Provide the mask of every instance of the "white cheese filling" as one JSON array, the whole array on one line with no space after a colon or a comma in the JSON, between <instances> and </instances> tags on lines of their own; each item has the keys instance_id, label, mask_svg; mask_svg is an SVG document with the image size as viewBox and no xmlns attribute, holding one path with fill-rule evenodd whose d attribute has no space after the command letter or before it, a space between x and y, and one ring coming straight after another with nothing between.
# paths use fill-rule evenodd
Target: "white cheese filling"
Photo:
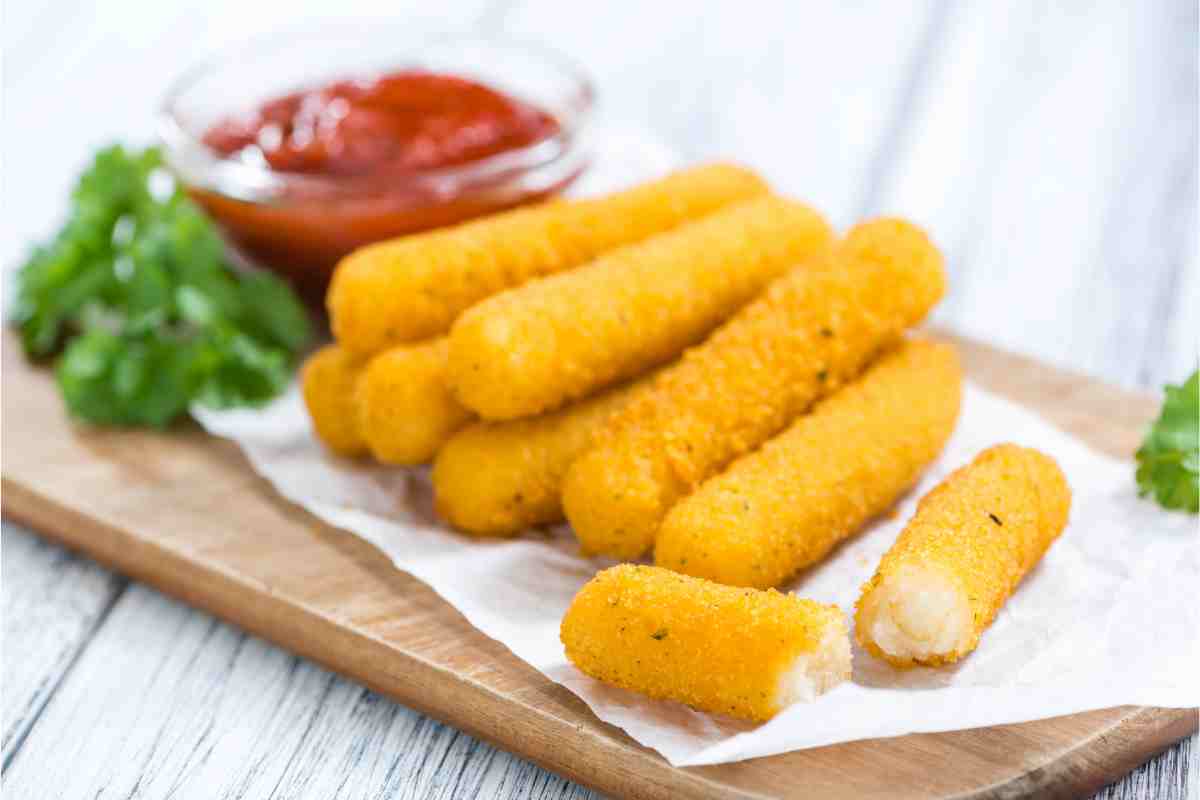
<instances>
[{"instance_id":1,"label":"white cheese filling","mask_svg":"<svg viewBox=\"0 0 1200 800\"><path fill-rule=\"evenodd\" d=\"M777 710L798 702L810 702L824 692L849 678L851 673L851 650L848 632L844 622L840 621L827 626L816 648L811 652L800 654L780 676L775 698Z\"/></svg>"},{"instance_id":2,"label":"white cheese filling","mask_svg":"<svg viewBox=\"0 0 1200 800\"><path fill-rule=\"evenodd\" d=\"M865 628L864 635L884 652L897 659L923 661L935 656L946 656L967 648L971 634L971 613L967 599L954 583L938 570L908 565L885 578L863 601L862 623Z\"/></svg>"}]
</instances>

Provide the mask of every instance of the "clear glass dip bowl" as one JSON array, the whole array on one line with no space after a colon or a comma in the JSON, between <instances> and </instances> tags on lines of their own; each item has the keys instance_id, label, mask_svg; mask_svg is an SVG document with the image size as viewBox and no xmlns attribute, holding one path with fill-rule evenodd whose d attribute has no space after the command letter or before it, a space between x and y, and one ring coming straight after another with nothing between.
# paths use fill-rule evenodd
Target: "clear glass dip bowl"
<instances>
[{"instance_id":1,"label":"clear glass dip bowl","mask_svg":"<svg viewBox=\"0 0 1200 800\"><path fill-rule=\"evenodd\" d=\"M185 73L168 92L158 127L167 163L192 196L216 220L240 256L288 277L309 299L320 300L336 262L352 250L372 242L450 224L544 198L565 189L588 164L586 128L595 93L589 81L565 59L537 45L469 34L417 35L393 24L365 24L282 34L231 49ZM548 112L559 124L558 132L533 144L455 166L396 174L340 176L280 172L239 154L227 158L204 143L204 135L218 122L290 92L405 69L418 69L470 79Z\"/></svg>"}]
</instances>

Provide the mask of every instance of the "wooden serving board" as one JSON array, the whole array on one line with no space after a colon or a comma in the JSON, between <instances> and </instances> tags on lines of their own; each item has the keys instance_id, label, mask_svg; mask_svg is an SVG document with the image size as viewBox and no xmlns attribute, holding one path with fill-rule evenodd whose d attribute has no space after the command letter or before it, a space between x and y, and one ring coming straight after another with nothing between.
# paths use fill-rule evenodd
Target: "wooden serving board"
<instances>
[{"instance_id":1,"label":"wooden serving board","mask_svg":"<svg viewBox=\"0 0 1200 800\"><path fill-rule=\"evenodd\" d=\"M617 796L653 798L807 797L840 798L1079 796L1090 793L1197 728L1197 711L1124 707L1017 725L861 741L724 765L677 769L612 726L597 720L580 700L480 633L422 583L393 567L388 559L351 534L332 528L283 500L249 466L235 446L190 427L168 434L83 430L67 421L48 370L27 366L11 333L3 338L3 513L74 549L413 707L589 786ZM1100 450L1117 455L1131 454L1155 408L1154 400L971 342L958 341L972 379L1035 410Z\"/></svg>"}]
</instances>

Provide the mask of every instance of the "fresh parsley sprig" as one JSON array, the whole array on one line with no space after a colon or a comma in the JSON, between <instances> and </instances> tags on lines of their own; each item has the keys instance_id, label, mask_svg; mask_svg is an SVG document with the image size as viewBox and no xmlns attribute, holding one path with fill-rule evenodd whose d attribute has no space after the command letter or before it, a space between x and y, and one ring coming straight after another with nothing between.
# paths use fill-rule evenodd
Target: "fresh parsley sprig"
<instances>
[{"instance_id":1,"label":"fresh parsley sprig","mask_svg":"<svg viewBox=\"0 0 1200 800\"><path fill-rule=\"evenodd\" d=\"M1181 509L1195 513L1200 511L1200 371L1196 371L1182 386L1165 386L1165 400L1159 417L1152 425L1141 447L1136 454L1138 465L1136 477L1140 496L1152 495L1161 506L1170 509Z\"/></svg>"},{"instance_id":2,"label":"fresh parsley sprig","mask_svg":"<svg viewBox=\"0 0 1200 800\"><path fill-rule=\"evenodd\" d=\"M73 415L96 424L166 426L196 402L213 407L257 405L275 396L287 385L296 356L311 337L308 314L289 286L266 273L236 273L227 266L224 245L210 221L163 169L160 151L153 148L134 153L116 145L100 151L74 187L67 223L50 242L36 248L18 274L12 315L29 358L42 359L61 353L55 371L65 402Z\"/></svg>"}]
</instances>

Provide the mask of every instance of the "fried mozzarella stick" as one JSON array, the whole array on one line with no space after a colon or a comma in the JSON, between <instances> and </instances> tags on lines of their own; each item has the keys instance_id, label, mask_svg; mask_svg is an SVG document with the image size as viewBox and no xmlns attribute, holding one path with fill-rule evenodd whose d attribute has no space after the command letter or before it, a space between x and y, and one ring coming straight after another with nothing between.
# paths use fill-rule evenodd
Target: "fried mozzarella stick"
<instances>
[{"instance_id":1,"label":"fried mozzarella stick","mask_svg":"<svg viewBox=\"0 0 1200 800\"><path fill-rule=\"evenodd\" d=\"M553 412L525 419L502 422L476 422L451 437L437 454L432 474L436 510L441 517L458 529L476 535L511 536L533 526L562 522L561 484L569 465L589 444L594 433L609 416L651 385L652 376L646 376Z\"/></svg>"},{"instance_id":2,"label":"fried mozzarella stick","mask_svg":"<svg viewBox=\"0 0 1200 800\"><path fill-rule=\"evenodd\" d=\"M342 348L335 344L320 348L306 360L301 371L302 394L317 437L330 450L341 455L354 457L366 454L367 447L359 432L354 410L354 387L363 365Z\"/></svg>"},{"instance_id":3,"label":"fried mozzarella stick","mask_svg":"<svg viewBox=\"0 0 1200 800\"><path fill-rule=\"evenodd\" d=\"M426 339L445 333L459 313L488 296L533 279L579 265L614 247L640 240L739 201L768 192L765 182L752 172L733 165L720 163L695 167L600 198L557 202L505 212L442 230L399 238L362 248L349 255L337 266L326 300L335 337L347 351L366 356L396 344Z\"/></svg>"},{"instance_id":4,"label":"fried mozzarella stick","mask_svg":"<svg viewBox=\"0 0 1200 800\"><path fill-rule=\"evenodd\" d=\"M1033 449L1006 444L984 450L970 464L955 471L920 501L918 510L882 560L873 578L864 586L857 605L856 624L858 642L874 655L899 667L953 663L972 651L1004 602L1062 532L1068 519L1071 491L1062 472L1052 459Z\"/></svg>"},{"instance_id":5,"label":"fried mozzarella stick","mask_svg":"<svg viewBox=\"0 0 1200 800\"><path fill-rule=\"evenodd\" d=\"M822 217L805 205L768 195L727 209L674 230L614 251L572 271L541 279L492 297L467 310L455 323L450 334L450 377L457 398L485 419L512 419L551 410L620 379L630 377L668 359L694 343L760 292L769 282L828 243L832 233Z\"/></svg>"},{"instance_id":6,"label":"fried mozzarella stick","mask_svg":"<svg viewBox=\"0 0 1200 800\"><path fill-rule=\"evenodd\" d=\"M733 588L654 567L628 564L601 571L578 592L562 621L560 635L569 659L583 672L603 682L657 698L675 700L700 709L763 722L793 703L810 701L850 676L851 654L847 625L839 608L777 592Z\"/></svg>"},{"instance_id":7,"label":"fried mozzarella stick","mask_svg":"<svg viewBox=\"0 0 1200 800\"><path fill-rule=\"evenodd\" d=\"M943 294L945 281L940 253L919 229L900 220L881 220L857 226L846 239L775 282L770 289L658 377L652 391L615 414L597 435L595 442L569 469L563 488L564 511L585 551L631 560L652 546L661 521L672 506L699 484L783 429L796 416L858 374L882 348L896 342L903 330L919 322Z\"/></svg>"},{"instance_id":8,"label":"fried mozzarella stick","mask_svg":"<svg viewBox=\"0 0 1200 800\"><path fill-rule=\"evenodd\" d=\"M402 465L426 464L454 432L468 423L472 415L455 400L446 381L447 338L442 337L421 343L397 346L378 354L369 361L357 381L354 397L359 432L374 457L382 463Z\"/></svg>"},{"instance_id":9,"label":"fried mozzarella stick","mask_svg":"<svg viewBox=\"0 0 1200 800\"><path fill-rule=\"evenodd\" d=\"M857 379L796 420L789 428L708 481L668 512L655 542L656 565L725 584L763 588L779 585L801 569L822 560L834 546L890 507L938 455L953 430L962 395L962 371L953 346L915 339L890 352Z\"/></svg>"}]
</instances>

